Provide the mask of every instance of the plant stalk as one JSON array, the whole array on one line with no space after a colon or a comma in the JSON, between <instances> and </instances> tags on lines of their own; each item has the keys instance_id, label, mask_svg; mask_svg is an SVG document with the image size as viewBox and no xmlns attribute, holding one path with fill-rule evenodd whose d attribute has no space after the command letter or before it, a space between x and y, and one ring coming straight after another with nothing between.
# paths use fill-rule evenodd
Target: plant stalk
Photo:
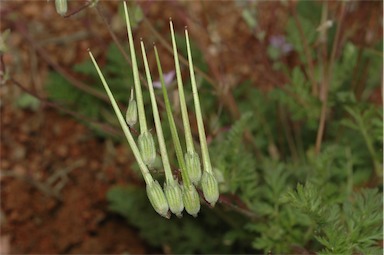
<instances>
[{"instance_id":1,"label":"plant stalk","mask_svg":"<svg viewBox=\"0 0 384 255\"><path fill-rule=\"evenodd\" d=\"M187 151L190 153L194 153L194 149L193 142L188 115L183 86L183 83L181 75L179 59L178 58L177 48L176 43L174 31L172 20L170 20L170 27L172 40L173 50L175 65L176 73L180 103L181 110L184 129L186 143Z\"/></svg>"},{"instance_id":2,"label":"plant stalk","mask_svg":"<svg viewBox=\"0 0 384 255\"><path fill-rule=\"evenodd\" d=\"M202 116L198 93L196 83L193 65L191 52L189 38L187 29L185 29L185 33L187 45L187 48L189 64L190 75L192 87L194 102L195 109L198 127L201 149L203 160L204 171L208 171L207 172L212 174L212 168L210 160L206 138L204 126Z\"/></svg>"},{"instance_id":3,"label":"plant stalk","mask_svg":"<svg viewBox=\"0 0 384 255\"><path fill-rule=\"evenodd\" d=\"M341 32L341 23L344 15L345 5L344 1L342 4L338 22L338 26L336 31L336 35L334 40L331 54L327 71L328 76L327 77L320 92L320 99L322 100L322 104L320 117L318 130L316 139L315 150L315 154L318 154L320 151L325 128L326 116L327 108L328 110L327 103L329 87L332 82L333 76L333 65L335 60L336 54L337 49Z\"/></svg>"},{"instance_id":4,"label":"plant stalk","mask_svg":"<svg viewBox=\"0 0 384 255\"><path fill-rule=\"evenodd\" d=\"M160 80L162 86L162 90L165 104L166 106L166 110L172 136L172 139L175 147L176 155L179 165L181 169L181 173L184 187L188 187L191 185L189 177L187 172L182 150L181 144L177 133L177 129L175 123L172 113L171 107L170 103L163 76L163 73L158 53L156 46L154 46L154 48L156 59Z\"/></svg>"},{"instance_id":5,"label":"plant stalk","mask_svg":"<svg viewBox=\"0 0 384 255\"><path fill-rule=\"evenodd\" d=\"M89 50L89 54L96 69L102 82L105 89L110 100L117 117L120 124L129 144L138 163L141 171L143 175L145 181L147 185L150 185L153 181L153 179L147 167L143 161L141 157L141 155L132 135L126 124L123 116L105 79L98 65L91 52Z\"/></svg>"},{"instance_id":6,"label":"plant stalk","mask_svg":"<svg viewBox=\"0 0 384 255\"><path fill-rule=\"evenodd\" d=\"M154 119L159 145L161 156L166 177L167 183L173 183L174 181L169 161L162 128L161 123L160 117L153 88L151 76L148 64L147 56L145 51L145 47L143 42L141 39L141 47L145 70L147 78L148 85L152 107Z\"/></svg>"},{"instance_id":7,"label":"plant stalk","mask_svg":"<svg viewBox=\"0 0 384 255\"><path fill-rule=\"evenodd\" d=\"M138 111L140 127L140 131L142 135L143 134L147 132L147 126L142 95L141 85L140 84L140 80L137 63L132 34L128 11L126 2L124 2L124 6L126 22L129 44L131 55L131 59L133 71L133 75L135 88L136 96Z\"/></svg>"}]
</instances>

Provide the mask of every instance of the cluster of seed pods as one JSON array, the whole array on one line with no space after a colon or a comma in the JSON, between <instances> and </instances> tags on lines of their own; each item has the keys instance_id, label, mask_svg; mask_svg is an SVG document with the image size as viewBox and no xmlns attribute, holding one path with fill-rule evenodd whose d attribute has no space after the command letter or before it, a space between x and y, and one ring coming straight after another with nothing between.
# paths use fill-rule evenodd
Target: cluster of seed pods
<instances>
[{"instance_id":1,"label":"cluster of seed pods","mask_svg":"<svg viewBox=\"0 0 384 255\"><path fill-rule=\"evenodd\" d=\"M174 57L177 82L187 152L183 153L166 88L159 56L156 45L154 49L166 111L181 175L181 180L174 178L171 168L157 104L143 40L140 41L141 49L151 102L152 110L161 157L165 174L165 181L163 189L158 181L153 178L149 170L156 157L156 151L154 139L152 133L148 130L138 68L127 4L124 1L124 7L127 26L127 31L132 63L134 83L127 111L124 118L104 77L90 50L89 53L107 93L123 131L137 161L146 184L147 195L155 211L166 218L170 218L170 212L180 217L184 209L191 215L196 217L200 209L200 197L197 191L197 187L203 191L204 199L213 207L219 198L218 183L213 173L208 149L193 65L188 31L185 27L185 36L187 44L188 59L194 105L197 122L200 143L201 159L194 145L189 120L180 68L176 43L172 20L170 20L170 26ZM136 124L139 119L140 134L136 142L130 131L130 127Z\"/></svg>"}]
</instances>

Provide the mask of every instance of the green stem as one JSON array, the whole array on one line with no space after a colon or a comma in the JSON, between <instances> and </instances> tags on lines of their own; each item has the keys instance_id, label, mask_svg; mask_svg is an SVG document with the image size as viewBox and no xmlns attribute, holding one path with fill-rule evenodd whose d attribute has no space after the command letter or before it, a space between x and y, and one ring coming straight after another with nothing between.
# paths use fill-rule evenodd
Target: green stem
<instances>
[{"instance_id":1,"label":"green stem","mask_svg":"<svg viewBox=\"0 0 384 255\"><path fill-rule=\"evenodd\" d=\"M141 87L140 83L140 79L139 75L138 68L135 51L133 42L133 38L131 28L128 11L127 7L126 2L124 2L124 6L125 14L129 44L131 55L134 82L136 95L139 119L140 129L141 134L145 133L147 130L147 126L145 114Z\"/></svg>"},{"instance_id":2,"label":"green stem","mask_svg":"<svg viewBox=\"0 0 384 255\"><path fill-rule=\"evenodd\" d=\"M193 65L190 46L189 38L187 29L185 29L185 34L186 38L188 55L189 65L193 94L195 109L197 121L199 135L202 155L203 159L204 170L208 172L208 173L212 173L212 168L206 139L204 126L202 116L198 93L195 78Z\"/></svg>"},{"instance_id":3,"label":"green stem","mask_svg":"<svg viewBox=\"0 0 384 255\"><path fill-rule=\"evenodd\" d=\"M174 119L172 114L171 107L167 92L164 81L162 69L156 46L154 46L154 48L158 70L162 87L162 89L166 110L172 136L172 138L175 148L177 159L179 163L179 165L181 169L181 173L184 187L189 187L190 185L190 181L186 168L182 150L179 138L177 132L177 130Z\"/></svg>"},{"instance_id":4,"label":"green stem","mask_svg":"<svg viewBox=\"0 0 384 255\"><path fill-rule=\"evenodd\" d=\"M380 163L377 162L375 155L375 151L372 140L371 140L367 130L362 119L359 114L359 116L356 120L360 128L360 130L362 134L372 160L374 166L374 170L377 176L382 176L382 168L380 167Z\"/></svg>"},{"instance_id":5,"label":"green stem","mask_svg":"<svg viewBox=\"0 0 384 255\"><path fill-rule=\"evenodd\" d=\"M145 70L147 78L148 86L151 100L154 119L155 123L156 131L158 139L160 151L166 178L168 184L173 183L174 181L169 161L162 128L158 109L154 92L152 82L151 76L148 64L147 57L145 50L145 47L143 41L141 41L141 46L142 54L144 62Z\"/></svg>"},{"instance_id":6,"label":"green stem","mask_svg":"<svg viewBox=\"0 0 384 255\"><path fill-rule=\"evenodd\" d=\"M180 64L179 62L177 49L174 31L172 20L170 18L170 27L172 40L173 50L175 65L176 73L180 103L181 110L184 128L187 151L191 153L194 153L194 147L193 142L188 115L184 92L183 85L180 68Z\"/></svg>"},{"instance_id":7,"label":"green stem","mask_svg":"<svg viewBox=\"0 0 384 255\"><path fill-rule=\"evenodd\" d=\"M119 108L109 87L98 65L91 52L89 50L89 54L96 69L103 84L111 103L113 107L119 122L135 157L139 165L141 171L143 175L145 181L147 185L151 184L153 181L153 179L148 169L143 161L141 157L141 155L132 135L126 124L123 116Z\"/></svg>"},{"instance_id":8,"label":"green stem","mask_svg":"<svg viewBox=\"0 0 384 255\"><path fill-rule=\"evenodd\" d=\"M348 197L352 194L353 190L353 167L354 163L352 155L351 150L350 148L346 148L345 153L347 159L350 159L346 161L347 173L347 195Z\"/></svg>"}]
</instances>

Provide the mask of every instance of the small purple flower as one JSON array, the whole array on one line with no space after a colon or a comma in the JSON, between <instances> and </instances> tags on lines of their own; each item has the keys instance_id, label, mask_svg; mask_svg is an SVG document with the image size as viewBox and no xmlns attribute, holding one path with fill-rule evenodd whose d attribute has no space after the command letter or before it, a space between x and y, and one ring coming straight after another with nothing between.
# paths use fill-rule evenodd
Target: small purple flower
<instances>
[{"instance_id":1,"label":"small purple flower","mask_svg":"<svg viewBox=\"0 0 384 255\"><path fill-rule=\"evenodd\" d=\"M172 70L170 72L163 74L164 82L166 87L168 87L173 81L175 76L175 72L176 71ZM154 88L161 88L161 84L160 80L153 82L153 84L152 84Z\"/></svg>"},{"instance_id":2,"label":"small purple flower","mask_svg":"<svg viewBox=\"0 0 384 255\"><path fill-rule=\"evenodd\" d=\"M293 50L293 46L290 43L286 42L285 36L281 35L274 35L270 37L269 41L271 46L280 50L282 52L280 53L286 54Z\"/></svg>"}]
</instances>

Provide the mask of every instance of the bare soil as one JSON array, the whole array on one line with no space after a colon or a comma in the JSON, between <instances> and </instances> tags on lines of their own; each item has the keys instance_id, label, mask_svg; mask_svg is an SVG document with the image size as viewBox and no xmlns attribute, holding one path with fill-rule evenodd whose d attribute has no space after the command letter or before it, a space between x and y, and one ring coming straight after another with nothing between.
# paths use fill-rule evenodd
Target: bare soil
<instances>
[{"instance_id":1,"label":"bare soil","mask_svg":"<svg viewBox=\"0 0 384 255\"><path fill-rule=\"evenodd\" d=\"M0 85L1 141L0 148L1 222L0 254L27 254L119 254L124 253L137 254L154 252L122 218L109 213L105 196L110 187L118 183L142 185L142 179L134 175L130 169L129 148L124 144L115 144L108 140L98 139L90 129L72 118L42 104L35 110L18 108L14 103L22 92L15 85ZM168 40L168 18L172 16L177 31L182 31L188 25L190 35L202 51L209 68L208 75L225 91L229 91L248 79L253 85L266 90L284 84L285 76L273 70L271 62L266 54L270 36L283 34L286 21L290 14L287 8L278 1L267 1L258 6L258 27L265 32L265 40L257 39L258 30L250 31L234 2L199 1L148 1L139 3L150 24ZM49 71L58 71L58 67L81 80L72 70L73 65L87 58L87 48L91 48L102 64L105 59L105 50L112 41L111 37L94 9L87 9L67 18L59 17L55 11L53 1L2 1L0 5L1 31L11 27L12 34L8 42L11 48L4 56L5 65L16 80L40 96L45 97L44 85ZM355 26L358 32L351 40L361 45L371 45L382 38L382 26L378 26L382 8L381 0L355 4L357 6L346 14L345 26ZM102 10L121 42L125 42L126 32L123 18L117 15L118 1L101 1ZM157 40L152 31L145 23L140 23L135 33L135 38L144 37L148 42ZM171 55L159 43L165 71L172 69L173 64ZM294 53L282 60L293 66L298 60ZM83 1L71 1L70 9L74 10L82 5ZM372 94L372 100L381 104L381 93ZM337 4L330 3L331 10L337 11Z\"/></svg>"}]
</instances>

